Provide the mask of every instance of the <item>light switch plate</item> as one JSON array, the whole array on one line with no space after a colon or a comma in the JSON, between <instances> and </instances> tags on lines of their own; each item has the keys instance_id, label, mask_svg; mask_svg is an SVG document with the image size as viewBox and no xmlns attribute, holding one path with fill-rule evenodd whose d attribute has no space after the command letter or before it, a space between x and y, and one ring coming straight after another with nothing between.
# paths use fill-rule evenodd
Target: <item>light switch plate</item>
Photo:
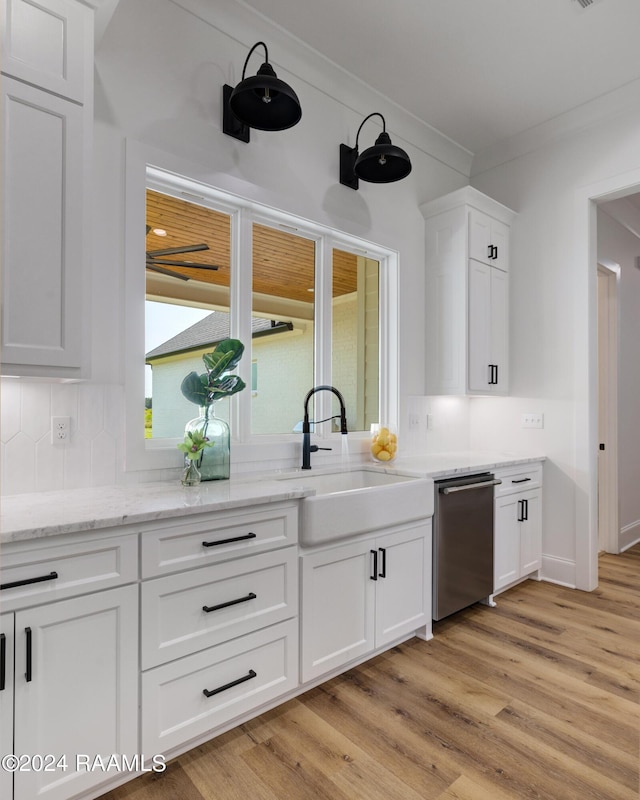
<instances>
[{"instance_id":1,"label":"light switch plate","mask_svg":"<svg viewBox=\"0 0 640 800\"><path fill-rule=\"evenodd\" d=\"M522 428L533 428L542 429L544 426L544 415L540 413L526 413L522 415Z\"/></svg>"}]
</instances>

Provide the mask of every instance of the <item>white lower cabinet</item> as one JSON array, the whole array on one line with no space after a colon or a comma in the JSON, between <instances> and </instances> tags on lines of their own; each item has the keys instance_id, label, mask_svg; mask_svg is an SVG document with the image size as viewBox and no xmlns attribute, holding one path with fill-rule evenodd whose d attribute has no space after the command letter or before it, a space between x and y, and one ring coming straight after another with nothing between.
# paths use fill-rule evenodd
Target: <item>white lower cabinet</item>
<instances>
[{"instance_id":1,"label":"white lower cabinet","mask_svg":"<svg viewBox=\"0 0 640 800\"><path fill-rule=\"evenodd\" d=\"M362 538L355 542L315 550L301 555L302 604L301 609L302 621L301 664L303 682L310 681L345 665L428 624L431 618L430 598L431 520L424 520L410 526L399 528L380 536Z\"/></svg>"},{"instance_id":2,"label":"white lower cabinet","mask_svg":"<svg viewBox=\"0 0 640 800\"><path fill-rule=\"evenodd\" d=\"M528 470L510 471L506 473L496 472L496 477L500 477L503 482L496 490L496 496L494 504L494 593L540 570L541 566L542 534L542 467L538 465Z\"/></svg>"},{"instance_id":3,"label":"white lower cabinet","mask_svg":"<svg viewBox=\"0 0 640 800\"><path fill-rule=\"evenodd\" d=\"M0 757L13 753L14 662L13 654L14 650L14 614L9 613L0 615ZM11 798L13 790L13 773L0 767L0 798Z\"/></svg>"},{"instance_id":4,"label":"white lower cabinet","mask_svg":"<svg viewBox=\"0 0 640 800\"><path fill-rule=\"evenodd\" d=\"M292 619L144 672L142 678L142 751L146 753L164 753L180 746L192 739L214 731L235 718L258 709L262 705L297 687L298 683L298 619Z\"/></svg>"},{"instance_id":5,"label":"white lower cabinet","mask_svg":"<svg viewBox=\"0 0 640 800\"><path fill-rule=\"evenodd\" d=\"M131 585L5 614L2 618L5 652L5 684L0 696L2 752L24 757L24 769L1 774L2 797L10 798L12 777L14 800L34 800L41 797L50 800L65 800L102 783L109 776L99 770L76 769L83 756L108 758L112 753L135 754L138 750L137 725L137 649L138 637L137 586Z\"/></svg>"},{"instance_id":6,"label":"white lower cabinet","mask_svg":"<svg viewBox=\"0 0 640 800\"><path fill-rule=\"evenodd\" d=\"M152 754L175 753L202 739L216 735L235 721L250 717L299 685L297 505L289 502L257 508L206 514L199 518L157 524L141 533L142 578L141 589L141 751Z\"/></svg>"}]
</instances>

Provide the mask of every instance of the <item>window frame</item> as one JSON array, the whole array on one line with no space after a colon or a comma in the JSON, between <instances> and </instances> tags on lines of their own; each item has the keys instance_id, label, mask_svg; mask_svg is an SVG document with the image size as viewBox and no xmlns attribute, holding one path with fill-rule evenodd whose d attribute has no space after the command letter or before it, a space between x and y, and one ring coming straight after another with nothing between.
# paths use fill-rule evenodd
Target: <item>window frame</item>
<instances>
[{"instance_id":1,"label":"window frame","mask_svg":"<svg viewBox=\"0 0 640 800\"><path fill-rule=\"evenodd\" d=\"M332 286L332 251L339 249L377 260L380 265L379 322L379 352L380 358L379 417L397 425L399 416L398 253L358 237L214 187L201 178L209 179L206 170L128 140L126 144L125 197L125 314L122 352L125 380L125 471L170 469L181 466L182 457L176 446L180 439L144 439L144 370L145 340L144 325L146 289L145 270L139 267L144 261L147 188L195 201L229 215L231 220L230 336L251 343L252 287L251 252L253 223L281 229L315 241L316 283L314 298L314 380L317 385L331 382ZM300 434L251 434L251 390L230 397L230 421L235 464L240 472L259 468L259 462L286 462L296 455L300 445ZM331 415L331 393L321 392L314 395L316 420ZM251 358L243 358L235 371L251 386ZM326 442L338 436L326 424L313 433L314 440ZM350 432L350 441L368 440L368 432ZM301 413L304 398L300 397Z\"/></svg>"}]
</instances>

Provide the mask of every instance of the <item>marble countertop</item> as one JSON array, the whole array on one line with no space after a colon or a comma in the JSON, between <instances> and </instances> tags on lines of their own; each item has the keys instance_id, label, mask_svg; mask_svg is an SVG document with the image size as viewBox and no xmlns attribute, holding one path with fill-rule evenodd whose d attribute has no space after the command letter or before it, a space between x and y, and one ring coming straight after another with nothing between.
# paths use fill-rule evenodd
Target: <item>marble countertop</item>
<instances>
[{"instance_id":1,"label":"marble countertop","mask_svg":"<svg viewBox=\"0 0 640 800\"><path fill-rule=\"evenodd\" d=\"M59 534L94 530L189 515L301 498L312 492L293 482L269 480L231 480L204 482L195 487L183 487L179 481L42 492L2 497L0 503L0 543L24 540Z\"/></svg>"},{"instance_id":2,"label":"marble countertop","mask_svg":"<svg viewBox=\"0 0 640 800\"><path fill-rule=\"evenodd\" d=\"M266 476L256 475L222 481L204 482L196 487L183 487L178 481L43 492L1 497L0 503L0 544L54 535L111 528L117 526L283 501L299 499L314 492L301 482L278 480L308 475L298 469ZM540 456L526 457L503 453L462 452L404 457L387 466L370 463L354 464L353 468L365 468L392 474L434 479L474 471L484 471L545 460ZM324 470L313 469L315 475Z\"/></svg>"}]
</instances>

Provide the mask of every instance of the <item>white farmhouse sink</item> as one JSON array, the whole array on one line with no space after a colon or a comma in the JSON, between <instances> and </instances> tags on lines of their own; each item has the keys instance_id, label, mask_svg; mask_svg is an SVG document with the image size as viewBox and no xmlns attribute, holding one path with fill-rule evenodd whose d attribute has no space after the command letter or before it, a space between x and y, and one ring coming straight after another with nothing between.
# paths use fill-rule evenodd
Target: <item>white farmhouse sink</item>
<instances>
[{"instance_id":1,"label":"white farmhouse sink","mask_svg":"<svg viewBox=\"0 0 640 800\"><path fill-rule=\"evenodd\" d=\"M426 478L416 478L393 475L366 470L356 470L343 473L299 475L283 479L316 492L301 500L300 543L307 546L316 545L382 528L386 528L433 515L433 480Z\"/></svg>"}]
</instances>

